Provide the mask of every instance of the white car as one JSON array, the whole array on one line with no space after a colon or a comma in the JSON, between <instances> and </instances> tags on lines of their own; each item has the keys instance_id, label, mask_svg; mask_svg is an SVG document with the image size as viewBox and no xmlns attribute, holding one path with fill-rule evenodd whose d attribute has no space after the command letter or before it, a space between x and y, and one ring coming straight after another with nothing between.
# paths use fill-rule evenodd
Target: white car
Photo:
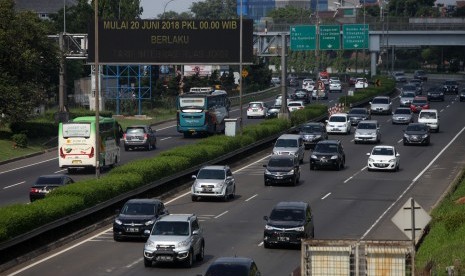
<instances>
[{"instance_id":1,"label":"white car","mask_svg":"<svg viewBox=\"0 0 465 276\"><path fill-rule=\"evenodd\" d=\"M330 77L329 81L330 85L333 81L337 81L340 82L340 81L339 77Z\"/></svg>"},{"instance_id":2,"label":"white car","mask_svg":"<svg viewBox=\"0 0 465 276\"><path fill-rule=\"evenodd\" d=\"M367 82L366 78L357 78L355 84L355 89L360 89L367 88L368 86L368 80Z\"/></svg>"},{"instance_id":3,"label":"white car","mask_svg":"<svg viewBox=\"0 0 465 276\"><path fill-rule=\"evenodd\" d=\"M231 170L229 166L225 165L208 165L210 166L205 166L200 169L197 175L192 175L194 182L191 188L191 195L192 201L196 201L200 198L219 198L226 201L235 197L236 184Z\"/></svg>"},{"instance_id":4,"label":"white car","mask_svg":"<svg viewBox=\"0 0 465 276\"><path fill-rule=\"evenodd\" d=\"M429 126L430 131L440 132L439 131L439 115L438 110L434 109L423 109L425 110L421 110L418 116L418 123L423 123Z\"/></svg>"},{"instance_id":5,"label":"white car","mask_svg":"<svg viewBox=\"0 0 465 276\"><path fill-rule=\"evenodd\" d=\"M374 147L370 153L367 153L368 157L368 161L367 166L368 171L377 170L385 170L398 171L400 162L400 155L397 150L394 146L386 145L379 145Z\"/></svg>"},{"instance_id":6,"label":"white car","mask_svg":"<svg viewBox=\"0 0 465 276\"><path fill-rule=\"evenodd\" d=\"M266 117L268 107L267 106L264 102L258 101L254 101L256 102L250 102L247 109L247 118L265 118L265 115Z\"/></svg>"},{"instance_id":7,"label":"white car","mask_svg":"<svg viewBox=\"0 0 465 276\"><path fill-rule=\"evenodd\" d=\"M377 120L366 120L359 122L355 130L354 135L354 142L355 144L360 143L369 143L367 142L375 143L379 143L381 139L380 126Z\"/></svg>"},{"instance_id":8,"label":"white car","mask_svg":"<svg viewBox=\"0 0 465 276\"><path fill-rule=\"evenodd\" d=\"M305 107L304 102L302 101L289 101L287 105L289 111L292 112L300 109L304 109Z\"/></svg>"},{"instance_id":9,"label":"white car","mask_svg":"<svg viewBox=\"0 0 465 276\"><path fill-rule=\"evenodd\" d=\"M329 87L329 91L331 92L335 91L333 92L342 92L342 85L340 81L338 80L333 80L331 81L330 82Z\"/></svg>"},{"instance_id":10,"label":"white car","mask_svg":"<svg viewBox=\"0 0 465 276\"><path fill-rule=\"evenodd\" d=\"M387 96L377 96L373 98L371 102L369 102L370 106L370 113L373 114L382 114L391 115L392 113L392 103L389 97Z\"/></svg>"},{"instance_id":11,"label":"white car","mask_svg":"<svg viewBox=\"0 0 465 276\"><path fill-rule=\"evenodd\" d=\"M326 131L328 134L331 133L337 133L350 134L351 130L351 123L347 114L348 113L337 113L332 115L331 115L327 121L326 119Z\"/></svg>"},{"instance_id":12,"label":"white car","mask_svg":"<svg viewBox=\"0 0 465 276\"><path fill-rule=\"evenodd\" d=\"M314 90L315 86L315 81L312 79L304 79L302 82L302 89L304 89L308 92L310 92Z\"/></svg>"}]
</instances>

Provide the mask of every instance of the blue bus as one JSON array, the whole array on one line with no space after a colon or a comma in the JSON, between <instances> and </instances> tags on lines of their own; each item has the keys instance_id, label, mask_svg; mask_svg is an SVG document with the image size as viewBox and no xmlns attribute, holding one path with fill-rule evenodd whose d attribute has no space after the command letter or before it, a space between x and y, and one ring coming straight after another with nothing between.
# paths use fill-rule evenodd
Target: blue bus
<instances>
[{"instance_id":1,"label":"blue bus","mask_svg":"<svg viewBox=\"0 0 465 276\"><path fill-rule=\"evenodd\" d=\"M185 138L189 137L196 134L207 134L224 133L225 129L225 118L229 118L230 101L226 91L222 90L216 90L211 87L193 87L186 93L178 96L176 103L177 109L177 131L183 134Z\"/></svg>"}]
</instances>

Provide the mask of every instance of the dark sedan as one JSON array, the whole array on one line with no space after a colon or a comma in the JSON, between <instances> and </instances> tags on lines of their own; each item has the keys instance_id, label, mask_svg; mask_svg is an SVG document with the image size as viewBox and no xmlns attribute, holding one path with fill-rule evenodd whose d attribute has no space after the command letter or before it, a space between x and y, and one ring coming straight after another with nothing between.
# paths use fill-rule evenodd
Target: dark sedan
<instances>
[{"instance_id":1,"label":"dark sedan","mask_svg":"<svg viewBox=\"0 0 465 276\"><path fill-rule=\"evenodd\" d=\"M446 93L458 94L459 89L458 86L458 82L454 80L446 80L443 84L443 92Z\"/></svg>"},{"instance_id":2,"label":"dark sedan","mask_svg":"<svg viewBox=\"0 0 465 276\"><path fill-rule=\"evenodd\" d=\"M145 230L151 230L156 220L163 216L167 215L169 213L164 204L159 199L131 199L126 202L121 210L117 210L117 215L113 224L113 235L115 242L127 238L148 238L144 233Z\"/></svg>"},{"instance_id":3,"label":"dark sedan","mask_svg":"<svg viewBox=\"0 0 465 276\"><path fill-rule=\"evenodd\" d=\"M351 125L356 125L361 121L366 120L370 120L371 118L371 116L369 110L366 108L352 108L348 113L348 117L351 123Z\"/></svg>"},{"instance_id":4,"label":"dark sedan","mask_svg":"<svg viewBox=\"0 0 465 276\"><path fill-rule=\"evenodd\" d=\"M306 90L302 89L296 89L294 93L291 96L292 100L297 101L302 101L306 104L310 103L310 100L311 96Z\"/></svg>"},{"instance_id":5,"label":"dark sedan","mask_svg":"<svg viewBox=\"0 0 465 276\"><path fill-rule=\"evenodd\" d=\"M403 140L403 144L406 145L414 144L425 145L429 145L430 143L430 132L429 128L426 124L422 123L410 123L404 131Z\"/></svg>"},{"instance_id":6,"label":"dark sedan","mask_svg":"<svg viewBox=\"0 0 465 276\"><path fill-rule=\"evenodd\" d=\"M56 188L66 185L74 183L73 179L66 175L60 174L56 174L54 175L45 175L38 177L38 178L30 189L29 197L31 202L35 201L35 200L44 198L49 192Z\"/></svg>"},{"instance_id":7,"label":"dark sedan","mask_svg":"<svg viewBox=\"0 0 465 276\"><path fill-rule=\"evenodd\" d=\"M150 126L146 125L134 125L127 127L125 132L123 135L123 139L125 151L136 148L141 147L147 150L155 149L157 145L157 141L156 137L155 132Z\"/></svg>"},{"instance_id":8,"label":"dark sedan","mask_svg":"<svg viewBox=\"0 0 465 276\"><path fill-rule=\"evenodd\" d=\"M266 168L264 174L264 181L266 187L273 184L282 184L289 183L294 186L298 184L300 180L300 174L299 159L291 155L272 155L266 165L262 165Z\"/></svg>"},{"instance_id":9,"label":"dark sedan","mask_svg":"<svg viewBox=\"0 0 465 276\"><path fill-rule=\"evenodd\" d=\"M427 93L427 97L428 101L444 101L445 99L444 93L442 89L439 87L433 87L429 89L428 89Z\"/></svg>"},{"instance_id":10,"label":"dark sedan","mask_svg":"<svg viewBox=\"0 0 465 276\"><path fill-rule=\"evenodd\" d=\"M311 123L304 124L300 129L300 130L299 134L302 136L305 148L305 149L309 149L314 147L319 141L328 139L328 133L327 135L325 124L318 122L309 122Z\"/></svg>"},{"instance_id":11,"label":"dark sedan","mask_svg":"<svg viewBox=\"0 0 465 276\"><path fill-rule=\"evenodd\" d=\"M310 157L310 171L319 168L333 168L337 170L343 169L345 165L345 155L343 147L341 141L337 140L325 140L317 143Z\"/></svg>"}]
</instances>

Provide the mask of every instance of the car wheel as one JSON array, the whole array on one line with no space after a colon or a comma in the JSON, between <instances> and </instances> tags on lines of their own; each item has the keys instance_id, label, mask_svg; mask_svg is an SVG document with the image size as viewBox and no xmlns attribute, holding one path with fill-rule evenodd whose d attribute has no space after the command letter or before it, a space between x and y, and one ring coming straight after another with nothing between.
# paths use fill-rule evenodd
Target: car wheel
<instances>
[{"instance_id":1,"label":"car wheel","mask_svg":"<svg viewBox=\"0 0 465 276\"><path fill-rule=\"evenodd\" d=\"M122 239L122 238L115 234L113 234L113 237L114 241L121 241Z\"/></svg>"},{"instance_id":2,"label":"car wheel","mask_svg":"<svg viewBox=\"0 0 465 276\"><path fill-rule=\"evenodd\" d=\"M436 128L436 133L439 133L439 125L437 129Z\"/></svg>"},{"instance_id":3,"label":"car wheel","mask_svg":"<svg viewBox=\"0 0 465 276\"><path fill-rule=\"evenodd\" d=\"M354 144L358 144L358 141L356 140L354 140Z\"/></svg>"},{"instance_id":4,"label":"car wheel","mask_svg":"<svg viewBox=\"0 0 465 276\"><path fill-rule=\"evenodd\" d=\"M314 170L315 169L314 165L310 164L310 170Z\"/></svg>"},{"instance_id":5,"label":"car wheel","mask_svg":"<svg viewBox=\"0 0 465 276\"><path fill-rule=\"evenodd\" d=\"M194 202L198 200L198 197L194 195L192 195L191 198L192 201Z\"/></svg>"},{"instance_id":6,"label":"car wheel","mask_svg":"<svg viewBox=\"0 0 465 276\"><path fill-rule=\"evenodd\" d=\"M204 244L202 243L199 253L196 256L196 260L200 262L201 261L204 259Z\"/></svg>"},{"instance_id":7,"label":"car wheel","mask_svg":"<svg viewBox=\"0 0 465 276\"><path fill-rule=\"evenodd\" d=\"M225 191L225 193L223 197L222 198L223 201L226 202L229 200L229 194L228 196L227 191Z\"/></svg>"},{"instance_id":8,"label":"car wheel","mask_svg":"<svg viewBox=\"0 0 465 276\"><path fill-rule=\"evenodd\" d=\"M234 186L232 193L229 195L230 199L234 199L235 197L235 188Z\"/></svg>"},{"instance_id":9,"label":"car wheel","mask_svg":"<svg viewBox=\"0 0 465 276\"><path fill-rule=\"evenodd\" d=\"M297 176L294 176L292 183L292 186L297 186L298 180Z\"/></svg>"},{"instance_id":10,"label":"car wheel","mask_svg":"<svg viewBox=\"0 0 465 276\"><path fill-rule=\"evenodd\" d=\"M265 241L264 242L264 248L270 248L271 246L269 245L271 244Z\"/></svg>"},{"instance_id":11,"label":"car wheel","mask_svg":"<svg viewBox=\"0 0 465 276\"><path fill-rule=\"evenodd\" d=\"M184 263L184 267L189 268L191 268L193 265L193 251L192 248L189 252L188 256Z\"/></svg>"},{"instance_id":12,"label":"car wheel","mask_svg":"<svg viewBox=\"0 0 465 276\"><path fill-rule=\"evenodd\" d=\"M372 171L372 168L371 170L368 166L367 169L367 171L370 172Z\"/></svg>"},{"instance_id":13,"label":"car wheel","mask_svg":"<svg viewBox=\"0 0 465 276\"><path fill-rule=\"evenodd\" d=\"M153 262L151 261L153 260L149 260L145 258L144 259L144 266L147 267L152 267Z\"/></svg>"},{"instance_id":14,"label":"car wheel","mask_svg":"<svg viewBox=\"0 0 465 276\"><path fill-rule=\"evenodd\" d=\"M128 148L130 147L126 146L124 147L125 151L128 151L130 149Z\"/></svg>"}]
</instances>

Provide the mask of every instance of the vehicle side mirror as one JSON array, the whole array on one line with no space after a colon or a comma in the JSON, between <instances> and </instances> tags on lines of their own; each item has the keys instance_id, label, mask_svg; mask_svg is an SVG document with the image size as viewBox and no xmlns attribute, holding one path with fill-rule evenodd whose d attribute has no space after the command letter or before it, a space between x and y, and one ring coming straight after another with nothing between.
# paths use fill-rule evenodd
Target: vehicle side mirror
<instances>
[{"instance_id":1,"label":"vehicle side mirror","mask_svg":"<svg viewBox=\"0 0 465 276\"><path fill-rule=\"evenodd\" d=\"M143 236L150 236L150 230L145 230L143 234L145 235Z\"/></svg>"},{"instance_id":2,"label":"vehicle side mirror","mask_svg":"<svg viewBox=\"0 0 465 276\"><path fill-rule=\"evenodd\" d=\"M268 166L264 164L263 167L267 168L266 167Z\"/></svg>"},{"instance_id":3,"label":"vehicle side mirror","mask_svg":"<svg viewBox=\"0 0 465 276\"><path fill-rule=\"evenodd\" d=\"M192 175L191 177L192 179L196 179L196 175Z\"/></svg>"},{"instance_id":4,"label":"vehicle side mirror","mask_svg":"<svg viewBox=\"0 0 465 276\"><path fill-rule=\"evenodd\" d=\"M369 156L372 154L370 153L365 154L368 156Z\"/></svg>"},{"instance_id":5,"label":"vehicle side mirror","mask_svg":"<svg viewBox=\"0 0 465 276\"><path fill-rule=\"evenodd\" d=\"M116 209L115 212L115 214L119 214L120 213L120 209Z\"/></svg>"},{"instance_id":6,"label":"vehicle side mirror","mask_svg":"<svg viewBox=\"0 0 465 276\"><path fill-rule=\"evenodd\" d=\"M264 216L263 218L266 222L267 221L269 220L268 216Z\"/></svg>"},{"instance_id":7,"label":"vehicle side mirror","mask_svg":"<svg viewBox=\"0 0 465 276\"><path fill-rule=\"evenodd\" d=\"M197 229L197 230L192 231L192 235L198 235L200 230Z\"/></svg>"},{"instance_id":8,"label":"vehicle side mirror","mask_svg":"<svg viewBox=\"0 0 465 276\"><path fill-rule=\"evenodd\" d=\"M396 153L396 157L399 157L401 155L398 153Z\"/></svg>"}]
</instances>

